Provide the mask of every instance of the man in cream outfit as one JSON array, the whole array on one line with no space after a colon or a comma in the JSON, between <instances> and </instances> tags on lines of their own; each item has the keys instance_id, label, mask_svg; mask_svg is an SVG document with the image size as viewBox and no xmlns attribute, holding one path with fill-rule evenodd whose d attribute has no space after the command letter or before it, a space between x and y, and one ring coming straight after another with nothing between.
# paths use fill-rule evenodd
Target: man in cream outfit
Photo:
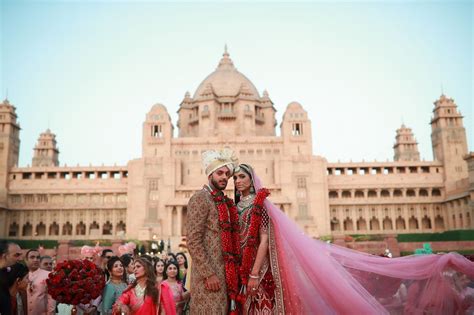
<instances>
[{"instance_id":1,"label":"man in cream outfit","mask_svg":"<svg viewBox=\"0 0 474 315\"><path fill-rule=\"evenodd\" d=\"M40 268L40 255L37 249L31 249L26 254L25 258L27 266L29 270L28 279L27 295L28 315L50 315L55 314L55 307L56 303L47 292L47 288L46 279L48 278L49 272Z\"/></svg>"}]
</instances>

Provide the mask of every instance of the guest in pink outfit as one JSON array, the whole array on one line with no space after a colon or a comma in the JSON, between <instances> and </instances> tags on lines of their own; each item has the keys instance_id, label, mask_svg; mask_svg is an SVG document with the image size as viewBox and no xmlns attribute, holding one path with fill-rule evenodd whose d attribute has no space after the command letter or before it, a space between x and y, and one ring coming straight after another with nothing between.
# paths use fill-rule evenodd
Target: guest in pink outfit
<instances>
[{"instance_id":1,"label":"guest in pink outfit","mask_svg":"<svg viewBox=\"0 0 474 315\"><path fill-rule=\"evenodd\" d=\"M136 281L127 288L119 298L117 302L114 306L114 313L122 313L136 315L154 315L159 314L172 315L176 315L175 305L171 291L168 285L163 283L157 286L153 266L147 259L139 258L134 262L134 270Z\"/></svg>"},{"instance_id":2,"label":"guest in pink outfit","mask_svg":"<svg viewBox=\"0 0 474 315\"><path fill-rule=\"evenodd\" d=\"M49 272L40 268L40 253L35 249L31 249L26 254L26 263L29 270L28 279L27 295L28 313L30 315L48 315L55 314L55 309L56 303L47 292L46 278L48 278Z\"/></svg>"}]
</instances>

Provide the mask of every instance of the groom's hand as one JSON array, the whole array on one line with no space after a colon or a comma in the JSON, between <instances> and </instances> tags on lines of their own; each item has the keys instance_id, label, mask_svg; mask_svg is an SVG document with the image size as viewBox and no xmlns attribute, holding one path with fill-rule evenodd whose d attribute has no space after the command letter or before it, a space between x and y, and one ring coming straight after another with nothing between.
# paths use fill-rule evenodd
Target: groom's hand
<instances>
[{"instance_id":1,"label":"groom's hand","mask_svg":"<svg viewBox=\"0 0 474 315\"><path fill-rule=\"evenodd\" d=\"M217 276L216 275L212 275L206 279L205 286L206 284L206 289L210 290L211 291L219 291L220 287L219 280Z\"/></svg>"}]
</instances>

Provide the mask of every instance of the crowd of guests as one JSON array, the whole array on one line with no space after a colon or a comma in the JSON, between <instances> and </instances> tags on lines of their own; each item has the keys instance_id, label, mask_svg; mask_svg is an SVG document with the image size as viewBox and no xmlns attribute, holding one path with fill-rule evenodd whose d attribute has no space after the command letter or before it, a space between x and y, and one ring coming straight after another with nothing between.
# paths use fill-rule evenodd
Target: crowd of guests
<instances>
[{"instance_id":1,"label":"crowd of guests","mask_svg":"<svg viewBox=\"0 0 474 315\"><path fill-rule=\"evenodd\" d=\"M187 306L190 298L190 293L186 283L188 264L187 256L182 252L175 254L171 253L163 254L159 256L138 255L131 242L120 247L116 254L110 249L99 250L93 247L84 246L81 251L81 259L87 259L97 264L103 270L106 282L102 295L86 304L81 304L74 308L78 315L115 314L185 314L188 310ZM0 315L31 315L70 314L72 306L57 304L48 293L46 280L53 269L55 262L51 256L41 256L39 250L33 249L24 252L19 245L12 242L0 241Z\"/></svg>"}]
</instances>

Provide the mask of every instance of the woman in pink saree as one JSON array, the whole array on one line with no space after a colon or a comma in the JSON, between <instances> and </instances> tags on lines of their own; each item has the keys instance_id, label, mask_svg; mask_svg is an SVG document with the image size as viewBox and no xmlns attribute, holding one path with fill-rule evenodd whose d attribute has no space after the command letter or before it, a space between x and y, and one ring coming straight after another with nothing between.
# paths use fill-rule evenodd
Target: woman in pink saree
<instances>
[{"instance_id":1,"label":"woman in pink saree","mask_svg":"<svg viewBox=\"0 0 474 315\"><path fill-rule=\"evenodd\" d=\"M265 263L258 262L261 238L254 243L257 253L248 273L248 278L243 280L248 298L245 302L244 313L257 314L264 313L251 303L266 293L271 298L271 290L266 290L264 282L269 269L271 269L273 296L270 300L272 314L464 314L472 305L472 301L461 295L453 284L452 274L462 274L472 281L474 277L474 263L457 253L422 255L415 255L398 258L387 258L368 254L316 240L308 236L276 206L267 199L262 183L250 166L246 165L255 193L248 199L254 199L252 210L259 199L264 198L262 217L267 213L269 220L267 229L268 240L266 256L268 260L268 268L265 272ZM265 229L265 220L260 220L260 228ZM237 190L242 189L242 185L236 183ZM243 251L242 266L246 265ZM240 200L239 210L245 208ZM239 170L234 178L238 181Z\"/></svg>"},{"instance_id":2,"label":"woman in pink saree","mask_svg":"<svg viewBox=\"0 0 474 315\"><path fill-rule=\"evenodd\" d=\"M134 315L176 315L175 305L170 288L164 282L157 286L152 264L146 258L138 258L134 263L134 270L136 281L129 286L121 295L114 306L114 314L120 314L122 313Z\"/></svg>"}]
</instances>

